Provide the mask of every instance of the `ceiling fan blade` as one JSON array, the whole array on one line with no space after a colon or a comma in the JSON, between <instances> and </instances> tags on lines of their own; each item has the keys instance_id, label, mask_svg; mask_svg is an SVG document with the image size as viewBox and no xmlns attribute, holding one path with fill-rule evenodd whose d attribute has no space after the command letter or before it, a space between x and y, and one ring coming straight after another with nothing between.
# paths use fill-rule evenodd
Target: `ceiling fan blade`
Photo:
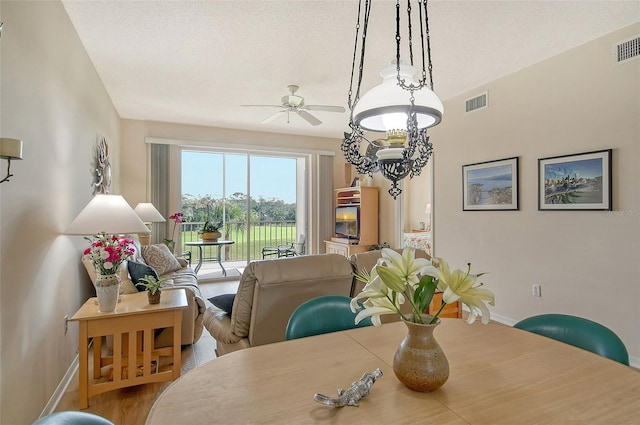
<instances>
[{"instance_id":1,"label":"ceiling fan blade","mask_svg":"<svg viewBox=\"0 0 640 425\"><path fill-rule=\"evenodd\" d=\"M261 123L262 124L270 123L279 117L287 111L281 110L264 119Z\"/></svg>"},{"instance_id":2,"label":"ceiling fan blade","mask_svg":"<svg viewBox=\"0 0 640 425\"><path fill-rule=\"evenodd\" d=\"M277 108L282 108L282 105L239 105L242 107L260 107Z\"/></svg>"},{"instance_id":3,"label":"ceiling fan blade","mask_svg":"<svg viewBox=\"0 0 640 425\"><path fill-rule=\"evenodd\" d=\"M322 123L321 121L312 115L307 112L303 110L298 110L298 115L300 116L312 125L316 126Z\"/></svg>"},{"instance_id":4,"label":"ceiling fan blade","mask_svg":"<svg viewBox=\"0 0 640 425\"><path fill-rule=\"evenodd\" d=\"M341 113L345 112L346 108L339 106L316 105L307 105L306 104L305 109L316 111L337 112Z\"/></svg>"}]
</instances>

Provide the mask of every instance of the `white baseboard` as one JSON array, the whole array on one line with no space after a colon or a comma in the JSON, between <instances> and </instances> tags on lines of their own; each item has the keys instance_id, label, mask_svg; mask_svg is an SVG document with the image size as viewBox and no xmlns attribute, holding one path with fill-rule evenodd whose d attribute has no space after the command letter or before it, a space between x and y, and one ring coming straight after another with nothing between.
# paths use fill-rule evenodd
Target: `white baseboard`
<instances>
[{"instance_id":1,"label":"white baseboard","mask_svg":"<svg viewBox=\"0 0 640 425\"><path fill-rule=\"evenodd\" d=\"M492 313L491 316L491 320L496 321L496 322L511 326L516 325L517 321L508 317Z\"/></svg>"},{"instance_id":2,"label":"white baseboard","mask_svg":"<svg viewBox=\"0 0 640 425\"><path fill-rule=\"evenodd\" d=\"M77 353L69 368L63 377L61 381L49 400L41 413L40 418L47 416L53 413L70 385L79 368L79 356Z\"/></svg>"}]
</instances>

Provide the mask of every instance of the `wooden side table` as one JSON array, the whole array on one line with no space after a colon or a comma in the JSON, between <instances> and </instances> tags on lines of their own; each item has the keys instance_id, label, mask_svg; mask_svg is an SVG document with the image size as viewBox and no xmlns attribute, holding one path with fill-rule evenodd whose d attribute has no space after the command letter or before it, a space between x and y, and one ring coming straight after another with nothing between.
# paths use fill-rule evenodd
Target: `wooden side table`
<instances>
[{"instance_id":1,"label":"wooden side table","mask_svg":"<svg viewBox=\"0 0 640 425\"><path fill-rule=\"evenodd\" d=\"M180 376L181 362L181 337L182 309L188 307L185 289L162 290L161 303L154 305L149 304L146 292L123 295L114 312L104 313L100 312L95 298L90 298L74 315L70 320L79 322L79 409L87 409L89 397L111 390L142 384L175 380ZM154 333L157 328L173 327L173 347L154 349ZM102 357L102 336L113 336L113 355ZM159 356L172 356L173 363L170 369L160 371ZM93 374L90 380L89 343L93 337ZM108 365L112 366L103 377L102 368Z\"/></svg>"}]
</instances>

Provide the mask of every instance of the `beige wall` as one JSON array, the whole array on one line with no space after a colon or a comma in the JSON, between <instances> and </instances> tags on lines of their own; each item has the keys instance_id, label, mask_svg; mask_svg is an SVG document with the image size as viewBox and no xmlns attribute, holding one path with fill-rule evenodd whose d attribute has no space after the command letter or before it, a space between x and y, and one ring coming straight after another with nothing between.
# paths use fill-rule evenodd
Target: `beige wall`
<instances>
[{"instance_id":1,"label":"beige wall","mask_svg":"<svg viewBox=\"0 0 640 425\"><path fill-rule=\"evenodd\" d=\"M281 148L288 151L297 149L301 151L307 150L328 151L335 153L334 170L334 186L339 188L344 179L344 159L340 151L340 142L339 138L334 139L273 133L238 130L159 122L132 120L122 120L122 140L127 149L122 158L123 164L123 179L127 181L127 185L123 189L123 196L132 204L147 201L147 146L144 138L151 137L165 139L185 140L185 144L191 141L202 146L208 143L214 144L237 145L241 147L248 145L265 147Z\"/></svg>"},{"instance_id":2,"label":"beige wall","mask_svg":"<svg viewBox=\"0 0 640 425\"><path fill-rule=\"evenodd\" d=\"M38 417L74 359L78 345L77 324L69 323L69 331L65 336L63 317L74 313L94 291L78 258L87 243L80 237L63 236L64 230L92 197L91 167L97 135L103 134L110 144L114 175L113 193L119 193L119 118L61 3L56 1L40 2L2 0L1 15L4 27L0 44L1 72L0 76L1 104L0 136L20 138L24 141L24 160L12 162L13 178L0 187L0 423L8 425L29 424ZM0 160L2 178L6 171L6 160Z\"/></svg>"},{"instance_id":3,"label":"beige wall","mask_svg":"<svg viewBox=\"0 0 640 425\"><path fill-rule=\"evenodd\" d=\"M636 24L445 102L445 119L430 133L437 152L434 177L435 253L458 267L472 261L475 272L489 272L482 280L496 295L494 314L509 323L539 313L561 312L583 316L604 324L620 335L637 365L640 360L640 338L637 330L640 319L640 185L639 161L640 157L640 59L621 65L612 65L612 44L640 33L640 24ZM537 211L537 159L546 157L598 150L613 148L613 183L614 211ZM463 212L461 204L461 165L514 156L520 156L520 211L489 212L485 211ZM464 100L485 91L489 91L489 109L464 114ZM533 283L542 284L542 298L532 297Z\"/></svg>"}]
</instances>

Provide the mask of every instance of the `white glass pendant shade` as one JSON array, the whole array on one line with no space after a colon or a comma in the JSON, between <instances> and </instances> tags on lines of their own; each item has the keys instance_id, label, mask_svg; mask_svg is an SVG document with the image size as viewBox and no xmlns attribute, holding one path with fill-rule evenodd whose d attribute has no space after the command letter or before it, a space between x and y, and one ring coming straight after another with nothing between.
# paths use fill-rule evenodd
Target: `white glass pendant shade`
<instances>
[{"instance_id":1,"label":"white glass pendant shade","mask_svg":"<svg viewBox=\"0 0 640 425\"><path fill-rule=\"evenodd\" d=\"M362 96L353 109L353 119L355 124L366 130L380 132L385 132L391 130L407 130L407 113L411 105L410 100L410 92L402 88L398 85L396 64L392 62L379 73L383 79L382 83L374 87ZM414 91L414 110L416 112L418 129L428 128L436 125L441 121L444 110L443 104L437 95L427 87ZM405 85L415 84L414 77L417 71L415 67L400 63L400 77L405 80Z\"/></svg>"}]
</instances>

